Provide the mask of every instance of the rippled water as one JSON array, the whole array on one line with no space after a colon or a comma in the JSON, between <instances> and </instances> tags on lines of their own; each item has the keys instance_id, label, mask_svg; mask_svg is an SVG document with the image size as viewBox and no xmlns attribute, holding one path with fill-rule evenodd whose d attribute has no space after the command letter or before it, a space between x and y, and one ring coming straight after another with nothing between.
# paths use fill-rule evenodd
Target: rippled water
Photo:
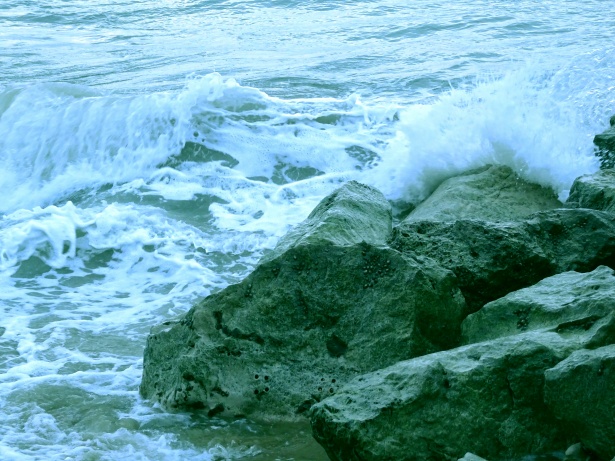
<instances>
[{"instance_id":1,"label":"rippled water","mask_svg":"<svg viewBox=\"0 0 615 461\"><path fill-rule=\"evenodd\" d=\"M0 458L10 460L220 459L315 460L327 458L310 438L308 425L276 427L248 421L211 420L198 414L170 414L138 396L144 341L151 326L185 312L195 301L242 278L291 226L304 219L319 200L345 180L354 179L379 187L399 210L425 197L441 180L468 168L494 162L508 164L526 178L552 188L564 200L575 176L598 169L591 141L615 111L615 2L495 1L403 2L399 0L353 1L156 1L4 0L0 5L0 421Z\"/></svg>"}]
</instances>

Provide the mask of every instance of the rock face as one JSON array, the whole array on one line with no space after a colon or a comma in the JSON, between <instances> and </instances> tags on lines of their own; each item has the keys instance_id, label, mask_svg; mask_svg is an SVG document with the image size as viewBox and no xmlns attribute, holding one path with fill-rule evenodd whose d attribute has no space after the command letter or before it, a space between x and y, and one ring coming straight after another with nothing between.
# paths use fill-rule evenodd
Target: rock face
<instances>
[{"instance_id":1,"label":"rock face","mask_svg":"<svg viewBox=\"0 0 615 461\"><path fill-rule=\"evenodd\" d=\"M162 326L150 334L146 346L141 394L171 408L204 409L211 415L220 413L231 416L250 415L263 419L293 419L356 375L378 369L408 358L457 346L465 305L453 274L430 261L405 256L387 247L373 245L384 239L389 225L382 207L371 217L368 203L357 206L347 198L352 190L363 190L362 200L376 192L355 183L324 199L305 224L282 244L274 258L263 262L243 281L207 298L191 309L181 321ZM335 232L338 220L345 222L339 236ZM319 215L329 225L317 225ZM371 243L355 243L370 237ZM349 225L362 228L348 229Z\"/></svg>"},{"instance_id":2,"label":"rock face","mask_svg":"<svg viewBox=\"0 0 615 461\"><path fill-rule=\"evenodd\" d=\"M400 461L407 460L446 461L460 458L468 451L489 459L513 459L529 453L539 453L567 447L572 442L568 434L558 429L555 418L543 401L544 373L592 338L593 329L581 329L573 335L561 335L555 332L531 332L472 345L409 360L354 379L332 396L314 406L311 412L313 434L333 461Z\"/></svg>"},{"instance_id":3,"label":"rock face","mask_svg":"<svg viewBox=\"0 0 615 461\"><path fill-rule=\"evenodd\" d=\"M282 254L290 248L300 245L328 242L335 245L342 246L352 245L364 242L376 245L385 245L392 229L392 215L391 206L382 194L377 190L355 181L350 181L321 201L304 222L302 222L281 238L273 252L263 258L262 262L269 261Z\"/></svg>"},{"instance_id":4,"label":"rock face","mask_svg":"<svg viewBox=\"0 0 615 461\"><path fill-rule=\"evenodd\" d=\"M597 156L599 157L601 164L601 168L606 169L615 167L615 116L610 117L610 125L611 127L604 132L595 136L593 141L597 149Z\"/></svg>"},{"instance_id":5,"label":"rock face","mask_svg":"<svg viewBox=\"0 0 615 461\"><path fill-rule=\"evenodd\" d=\"M458 219L477 219L496 222L505 221L513 221L525 218L533 213L561 207L561 202L557 199L552 190L525 181L513 172L509 167L500 165L489 165L449 179L440 185L433 194L415 208L406 218L405 222L412 222L424 220L445 221L454 221Z\"/></svg>"},{"instance_id":6,"label":"rock face","mask_svg":"<svg viewBox=\"0 0 615 461\"><path fill-rule=\"evenodd\" d=\"M420 221L403 223L394 229L390 243L391 247L411 256L427 256L446 268L452 270L458 278L459 284L471 312L475 312L488 302L499 298L514 290L529 286L548 276L571 270L584 271L592 270L599 265L615 265L615 217L609 213L586 209L558 209L537 213L526 219L518 222L498 223L461 219L453 222Z\"/></svg>"},{"instance_id":7,"label":"rock face","mask_svg":"<svg viewBox=\"0 0 615 461\"><path fill-rule=\"evenodd\" d=\"M530 330L578 327L586 323L594 325L598 323L608 326L614 323L615 309L615 271L609 267L601 266L589 273L566 272L545 279L531 287L514 292L487 304L479 311L469 316L462 324L462 343L469 344L514 335ZM604 331L602 336L596 333L595 339L604 344L604 335L615 336L615 332Z\"/></svg>"},{"instance_id":8,"label":"rock face","mask_svg":"<svg viewBox=\"0 0 615 461\"><path fill-rule=\"evenodd\" d=\"M615 365L615 344L593 350L579 350L553 368L546 371L545 394L546 403L554 414L568 425L570 431L581 440L584 446L597 454L600 460L608 461L615 456Z\"/></svg>"},{"instance_id":9,"label":"rock face","mask_svg":"<svg viewBox=\"0 0 615 461\"><path fill-rule=\"evenodd\" d=\"M606 346L615 343L615 272L607 267L600 267L588 274L569 272L548 278L534 286L511 294L486 306L463 322L464 340L480 342L402 362L382 370L355 378L334 395L314 406L311 411L313 435L323 446L332 460L417 460L442 461L459 458L469 451L489 459L507 459L561 449L579 440L607 460L613 456L615 429L612 409L615 404L615 346Z\"/></svg>"},{"instance_id":10,"label":"rock face","mask_svg":"<svg viewBox=\"0 0 615 461\"><path fill-rule=\"evenodd\" d=\"M575 180L571 189L569 197L566 204L574 207L589 208L611 212L615 212L615 170L611 169L601 170L594 174L581 176Z\"/></svg>"}]
</instances>

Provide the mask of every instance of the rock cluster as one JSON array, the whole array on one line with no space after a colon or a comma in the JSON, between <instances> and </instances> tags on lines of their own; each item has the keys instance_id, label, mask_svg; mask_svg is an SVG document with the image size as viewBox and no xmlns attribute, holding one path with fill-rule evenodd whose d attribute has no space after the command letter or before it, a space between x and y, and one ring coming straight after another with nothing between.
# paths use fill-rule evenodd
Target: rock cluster
<instances>
[{"instance_id":1,"label":"rock cluster","mask_svg":"<svg viewBox=\"0 0 615 461\"><path fill-rule=\"evenodd\" d=\"M324 199L306 220L289 233L245 280L203 300L180 319L155 328L147 339L141 394L170 408L199 409L213 415L279 420L310 417L313 434L332 460L425 460L430 461L519 459L530 454L561 452L571 445L566 459L592 459L608 461L615 456L615 258L615 217L612 202L615 174L607 170L577 180L566 205L559 203L550 191L518 179L508 167L488 166L446 181L401 223L393 227L390 206L378 190L352 181Z\"/></svg>"},{"instance_id":2,"label":"rock cluster","mask_svg":"<svg viewBox=\"0 0 615 461\"><path fill-rule=\"evenodd\" d=\"M391 228L390 206L381 193L356 182L350 182L322 201L306 221L280 242L272 257L268 257L243 281L207 298L188 312L183 319L160 327L149 336L146 346L141 394L172 408L205 409L211 414L237 416L257 414L261 418L288 418L305 412L314 403L335 392L352 377L390 365L405 359L457 346L460 340L460 324L467 309L453 273L430 260L404 255L384 245ZM349 223L355 227L348 232Z\"/></svg>"}]
</instances>

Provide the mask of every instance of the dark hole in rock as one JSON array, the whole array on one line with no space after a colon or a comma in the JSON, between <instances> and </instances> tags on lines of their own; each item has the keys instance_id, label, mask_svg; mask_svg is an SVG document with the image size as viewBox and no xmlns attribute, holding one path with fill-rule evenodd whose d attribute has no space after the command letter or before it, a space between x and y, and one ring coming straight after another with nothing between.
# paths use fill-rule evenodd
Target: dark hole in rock
<instances>
[{"instance_id":1,"label":"dark hole in rock","mask_svg":"<svg viewBox=\"0 0 615 461\"><path fill-rule=\"evenodd\" d=\"M332 357L340 357L347 351L348 347L347 343L337 336L337 335L333 334L326 343L327 350Z\"/></svg>"},{"instance_id":2,"label":"dark hole in rock","mask_svg":"<svg viewBox=\"0 0 615 461\"><path fill-rule=\"evenodd\" d=\"M201 410L205 409L205 406L203 402L192 402L194 403L187 404L186 407L189 410Z\"/></svg>"},{"instance_id":3,"label":"dark hole in rock","mask_svg":"<svg viewBox=\"0 0 615 461\"><path fill-rule=\"evenodd\" d=\"M317 403L312 399L308 399L301 403L297 409L296 414L300 414L304 413L310 409L314 403Z\"/></svg>"},{"instance_id":4,"label":"dark hole in rock","mask_svg":"<svg viewBox=\"0 0 615 461\"><path fill-rule=\"evenodd\" d=\"M223 404L217 404L217 405L208 411L208 417L213 417L223 412L224 412L225 408Z\"/></svg>"}]
</instances>

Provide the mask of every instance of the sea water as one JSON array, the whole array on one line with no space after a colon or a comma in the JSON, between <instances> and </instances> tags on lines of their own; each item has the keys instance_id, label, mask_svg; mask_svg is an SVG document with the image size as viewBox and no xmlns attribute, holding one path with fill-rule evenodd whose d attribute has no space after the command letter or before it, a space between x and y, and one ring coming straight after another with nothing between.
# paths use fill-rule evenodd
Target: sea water
<instances>
[{"instance_id":1,"label":"sea water","mask_svg":"<svg viewBox=\"0 0 615 461\"><path fill-rule=\"evenodd\" d=\"M615 107L615 2L556 0L341 1L315 0L3 0L0 4L0 460L181 460L188 459L321 460L327 458L310 438L309 426L269 426L249 420L225 421L193 413L170 413L138 396L145 340L150 327L185 313L196 301L242 279L289 228L304 219L320 199L352 178L381 189L399 213L428 196L441 181L467 169L490 163L507 164L524 178L550 188L564 201L575 177L598 170L591 137L606 128Z\"/></svg>"}]
</instances>

